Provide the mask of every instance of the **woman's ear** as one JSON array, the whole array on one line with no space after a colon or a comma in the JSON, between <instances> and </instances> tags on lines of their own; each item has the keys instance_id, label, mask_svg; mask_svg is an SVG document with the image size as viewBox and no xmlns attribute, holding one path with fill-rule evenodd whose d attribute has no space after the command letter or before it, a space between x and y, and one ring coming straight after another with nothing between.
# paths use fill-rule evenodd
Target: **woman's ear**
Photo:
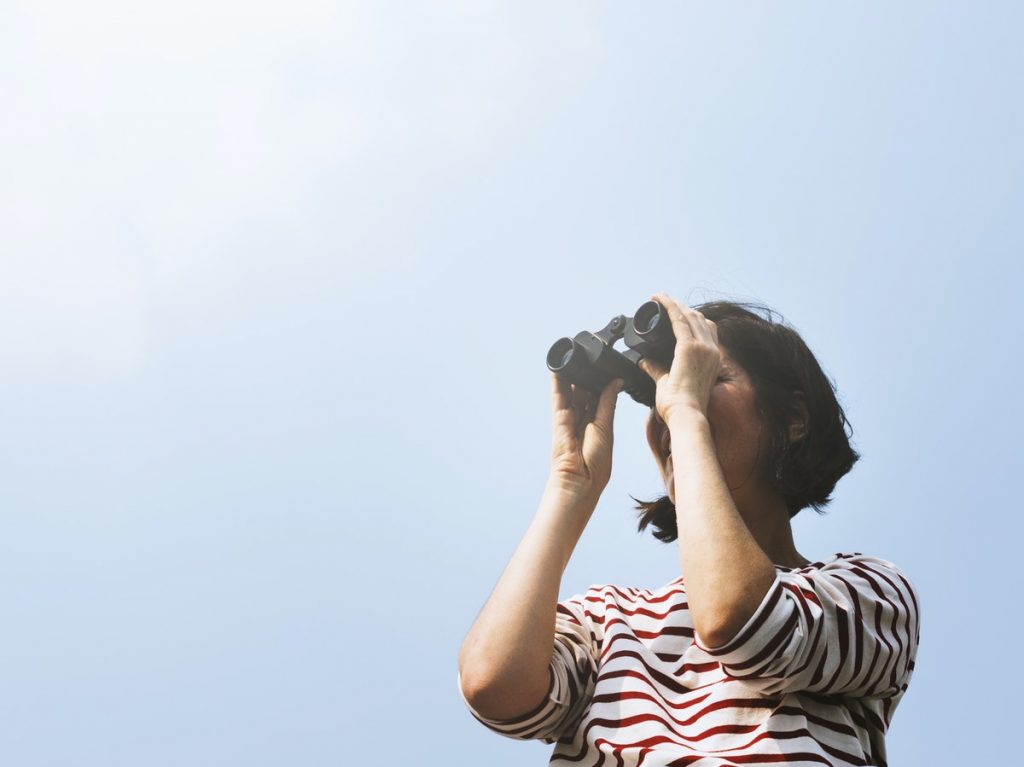
<instances>
[{"instance_id":1,"label":"woman's ear","mask_svg":"<svg viewBox=\"0 0 1024 767\"><path fill-rule=\"evenodd\" d=\"M794 444L803 440L807 433L809 426L809 414L803 393L798 391L794 393L794 401L787 426L787 430L790 443Z\"/></svg>"}]
</instances>

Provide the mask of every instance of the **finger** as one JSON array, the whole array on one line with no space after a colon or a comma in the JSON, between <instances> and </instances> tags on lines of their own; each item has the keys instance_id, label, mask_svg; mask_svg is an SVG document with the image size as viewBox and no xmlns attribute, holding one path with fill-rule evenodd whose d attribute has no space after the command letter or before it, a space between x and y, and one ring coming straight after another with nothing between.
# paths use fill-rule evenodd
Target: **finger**
<instances>
[{"instance_id":1,"label":"finger","mask_svg":"<svg viewBox=\"0 0 1024 767\"><path fill-rule=\"evenodd\" d=\"M571 385L566 381L556 374L552 372L552 393L553 409L556 413L561 410L569 409L571 406Z\"/></svg>"},{"instance_id":2,"label":"finger","mask_svg":"<svg viewBox=\"0 0 1024 767\"><path fill-rule=\"evenodd\" d=\"M594 423L610 431L618 395L622 390L624 383L622 379L615 379L607 385L600 395L597 405Z\"/></svg>"},{"instance_id":3,"label":"finger","mask_svg":"<svg viewBox=\"0 0 1024 767\"><path fill-rule=\"evenodd\" d=\"M711 320L706 320L711 333L713 339L716 345L719 345L718 333L717 324Z\"/></svg>"},{"instance_id":4,"label":"finger","mask_svg":"<svg viewBox=\"0 0 1024 767\"><path fill-rule=\"evenodd\" d=\"M643 358L638 362L638 366L650 377L656 381L660 378L668 373L668 369L663 366L654 360L647 358Z\"/></svg>"},{"instance_id":5,"label":"finger","mask_svg":"<svg viewBox=\"0 0 1024 767\"><path fill-rule=\"evenodd\" d=\"M687 314L687 319L694 333L694 337L702 341L707 344L717 346L717 342L711 330L712 323L700 312L696 310L690 310Z\"/></svg>"},{"instance_id":6,"label":"finger","mask_svg":"<svg viewBox=\"0 0 1024 767\"><path fill-rule=\"evenodd\" d=\"M575 439L574 429L579 420L576 409L573 405L573 389L572 385L557 375L552 374L554 380L552 385L553 393L553 407L552 418L553 434L556 442L560 439L559 435L568 435L570 439Z\"/></svg>"},{"instance_id":7,"label":"finger","mask_svg":"<svg viewBox=\"0 0 1024 767\"><path fill-rule=\"evenodd\" d=\"M572 406L572 386L556 374L552 373L553 412L552 417L552 442L553 450L558 453L567 452L571 454L579 450L579 443L574 427L578 420Z\"/></svg>"},{"instance_id":8,"label":"finger","mask_svg":"<svg viewBox=\"0 0 1024 767\"><path fill-rule=\"evenodd\" d=\"M678 347L678 342L697 337L693 328L687 320L686 315L686 310L677 302L666 294L656 294L654 298L664 307L671 323L673 331L677 341L677 349Z\"/></svg>"},{"instance_id":9,"label":"finger","mask_svg":"<svg viewBox=\"0 0 1024 767\"><path fill-rule=\"evenodd\" d=\"M579 385L574 385L572 396L573 407L575 411L581 414L586 414L593 409L595 401L595 395L588 389Z\"/></svg>"}]
</instances>

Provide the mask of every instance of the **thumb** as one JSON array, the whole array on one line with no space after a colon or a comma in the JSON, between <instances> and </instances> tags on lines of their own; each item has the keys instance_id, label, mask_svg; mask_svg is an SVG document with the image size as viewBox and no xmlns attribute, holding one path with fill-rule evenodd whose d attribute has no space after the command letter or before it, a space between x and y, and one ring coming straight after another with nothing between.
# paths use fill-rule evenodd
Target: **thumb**
<instances>
[{"instance_id":1,"label":"thumb","mask_svg":"<svg viewBox=\"0 0 1024 767\"><path fill-rule=\"evenodd\" d=\"M656 380L668 373L667 369L652 359L646 358L641 358L637 364L647 375L656 381Z\"/></svg>"},{"instance_id":2,"label":"thumb","mask_svg":"<svg viewBox=\"0 0 1024 767\"><path fill-rule=\"evenodd\" d=\"M617 395L622 391L624 383L623 379L615 379L605 387L600 396L596 410L595 419L597 423L610 429L614 414L617 400Z\"/></svg>"}]
</instances>

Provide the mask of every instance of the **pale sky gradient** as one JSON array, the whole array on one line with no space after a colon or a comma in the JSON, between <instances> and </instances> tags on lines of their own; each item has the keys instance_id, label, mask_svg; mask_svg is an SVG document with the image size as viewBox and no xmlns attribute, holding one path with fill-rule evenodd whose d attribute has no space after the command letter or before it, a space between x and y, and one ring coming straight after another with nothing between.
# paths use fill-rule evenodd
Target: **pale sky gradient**
<instances>
[{"instance_id":1,"label":"pale sky gradient","mask_svg":"<svg viewBox=\"0 0 1024 767\"><path fill-rule=\"evenodd\" d=\"M798 550L812 559L855 550L892 560L908 573L922 597L922 641L915 673L888 735L891 765L1001 764L1012 745L1020 671L1002 651L1017 634L1018 541L1024 530L1013 482L1022 476L1020 380L1024 174L1019 3L644 3L179 2L162 7L124 1L8 0L0 9L0 575L6 628L0 635L0 763L14 766L543 765L552 747L497 737L471 719L456 691L457 648L534 513L547 474L550 400L544 353L557 337L599 327L661 290L692 303L719 296L764 301L797 326L837 385L864 459L839 485L827 516L803 511L793 524ZM562 580L564 598L599 583L657 587L679 575L675 548L637 534L629 495L655 496L660 480L643 438L644 408L621 399L613 479Z\"/></svg>"}]
</instances>

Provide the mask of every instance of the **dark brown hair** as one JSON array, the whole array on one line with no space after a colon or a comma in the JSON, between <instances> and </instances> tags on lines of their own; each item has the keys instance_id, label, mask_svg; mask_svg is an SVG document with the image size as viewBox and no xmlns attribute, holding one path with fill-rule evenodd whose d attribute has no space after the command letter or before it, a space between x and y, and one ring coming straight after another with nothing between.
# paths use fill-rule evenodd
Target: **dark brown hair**
<instances>
[{"instance_id":1,"label":"dark brown hair","mask_svg":"<svg viewBox=\"0 0 1024 767\"><path fill-rule=\"evenodd\" d=\"M850 444L851 428L835 394L835 388L800 335L767 307L755 304L715 301L693 307L716 324L720 344L733 360L747 372L754 386L758 410L770 434L769 449L764 465L764 479L784 498L791 518L808 506L822 513L838 480L848 472L860 457ZM678 536L674 505L667 495L653 501L637 501L640 532L651 524L655 538L665 542L674 541ZM804 437L792 443L789 438L788 422L806 409Z\"/></svg>"}]
</instances>

